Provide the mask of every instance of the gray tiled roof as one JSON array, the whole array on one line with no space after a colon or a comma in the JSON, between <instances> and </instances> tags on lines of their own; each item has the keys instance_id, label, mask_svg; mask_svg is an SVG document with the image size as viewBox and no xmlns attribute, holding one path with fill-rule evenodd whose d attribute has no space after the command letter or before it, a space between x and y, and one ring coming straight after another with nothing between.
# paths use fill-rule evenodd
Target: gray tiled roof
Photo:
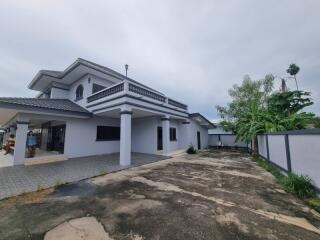
<instances>
[{"instance_id":1,"label":"gray tiled roof","mask_svg":"<svg viewBox=\"0 0 320 240\"><path fill-rule=\"evenodd\" d=\"M203 119L204 121L208 123L208 125L214 128L216 127L215 124L214 124L202 115L203 114L197 113L193 113L189 114L189 116L190 118L199 117Z\"/></svg>"},{"instance_id":2,"label":"gray tiled roof","mask_svg":"<svg viewBox=\"0 0 320 240\"><path fill-rule=\"evenodd\" d=\"M36 110L37 109L60 111L74 113L91 115L91 113L85 109L78 105L67 99L49 99L27 98L7 98L1 97L3 98L0 98L0 107L2 106L1 105L5 105L23 107L32 108Z\"/></svg>"}]
</instances>

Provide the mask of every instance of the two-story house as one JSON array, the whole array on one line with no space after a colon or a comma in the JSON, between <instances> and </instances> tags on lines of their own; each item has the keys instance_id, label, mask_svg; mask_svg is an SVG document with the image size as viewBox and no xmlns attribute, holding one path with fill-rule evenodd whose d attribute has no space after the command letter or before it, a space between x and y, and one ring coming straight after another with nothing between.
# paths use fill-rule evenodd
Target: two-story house
<instances>
[{"instance_id":1,"label":"two-story house","mask_svg":"<svg viewBox=\"0 0 320 240\"><path fill-rule=\"evenodd\" d=\"M140 83L108 68L86 60L79 58L63 71L40 70L28 86L28 88L40 92L36 98L0 98L0 126L6 129L4 142L12 132L16 137L16 142L11 155L13 165L25 163L33 159L27 158L26 143L28 131L33 131L37 139L36 153L33 158L40 162L50 158L62 160L79 157L115 153L120 152L120 165L127 165L131 164L131 152L167 155L176 150L185 149L191 144L196 148L201 149L207 147L208 141L208 128L212 128L212 124L208 120L198 113L188 114L188 106L166 96L162 93Z\"/></svg>"}]
</instances>

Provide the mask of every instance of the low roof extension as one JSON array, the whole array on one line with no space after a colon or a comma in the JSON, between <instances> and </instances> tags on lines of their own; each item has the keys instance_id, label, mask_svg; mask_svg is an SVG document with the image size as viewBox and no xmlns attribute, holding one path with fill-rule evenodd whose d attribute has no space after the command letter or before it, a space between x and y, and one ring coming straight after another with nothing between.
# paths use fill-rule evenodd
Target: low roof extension
<instances>
[{"instance_id":1,"label":"low roof extension","mask_svg":"<svg viewBox=\"0 0 320 240\"><path fill-rule=\"evenodd\" d=\"M206 118L202 115L199 113L192 113L188 115L190 116L189 117L194 120L198 122L200 125L205 126L208 128L215 128L216 126Z\"/></svg>"},{"instance_id":2,"label":"low roof extension","mask_svg":"<svg viewBox=\"0 0 320 240\"><path fill-rule=\"evenodd\" d=\"M20 110L35 111L42 111L50 113L64 113L69 115L84 116L90 116L93 114L88 111L80 106L67 99L48 99L26 98L6 98L2 97L0 100L0 108L4 108Z\"/></svg>"}]
</instances>

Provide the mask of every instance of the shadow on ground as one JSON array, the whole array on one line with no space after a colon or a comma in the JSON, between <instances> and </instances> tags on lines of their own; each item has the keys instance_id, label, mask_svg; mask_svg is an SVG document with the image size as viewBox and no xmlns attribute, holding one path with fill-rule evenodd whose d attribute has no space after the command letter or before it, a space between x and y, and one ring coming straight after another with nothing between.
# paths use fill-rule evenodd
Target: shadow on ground
<instances>
[{"instance_id":1,"label":"shadow on ground","mask_svg":"<svg viewBox=\"0 0 320 240\"><path fill-rule=\"evenodd\" d=\"M61 231L61 224L68 222L73 219L92 216L101 223L109 239L229 239L305 239L320 239L320 216L308 208L299 200L283 191L280 186L276 184L272 176L252 162L246 153L235 151L230 152L214 150L213 152L205 152L194 155L183 155L154 163L113 173L72 184L62 186L10 199L0 202L0 239L43 239L46 233L52 229Z\"/></svg>"}]
</instances>

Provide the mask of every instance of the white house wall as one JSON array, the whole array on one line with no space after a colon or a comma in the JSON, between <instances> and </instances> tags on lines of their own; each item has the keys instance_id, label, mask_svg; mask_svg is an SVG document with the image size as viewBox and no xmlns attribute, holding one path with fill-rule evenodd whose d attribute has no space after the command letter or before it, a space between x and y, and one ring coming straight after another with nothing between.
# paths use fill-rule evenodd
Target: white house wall
<instances>
[{"instance_id":1,"label":"white house wall","mask_svg":"<svg viewBox=\"0 0 320 240\"><path fill-rule=\"evenodd\" d=\"M71 101L75 101L76 95L76 91L77 87L81 84L82 85L84 89L83 94L83 99L76 101L76 103L83 107L86 107L87 103L87 97L91 96L92 94L92 89L93 83L94 83L107 87L108 87L115 83L112 83L112 82L105 79L102 79L92 75L86 75L80 79L72 84L70 88L69 94L69 98Z\"/></svg>"},{"instance_id":2,"label":"white house wall","mask_svg":"<svg viewBox=\"0 0 320 240\"><path fill-rule=\"evenodd\" d=\"M208 129L204 127L203 127L193 120L190 119L190 131L189 135L190 143L188 144L192 144L196 149L198 147L197 140L197 131L200 131L200 137L201 145L201 149L207 148L208 146Z\"/></svg>"},{"instance_id":3,"label":"white house wall","mask_svg":"<svg viewBox=\"0 0 320 240\"><path fill-rule=\"evenodd\" d=\"M62 89L53 87L51 89L51 93L50 98L61 99L68 99L69 97L69 91L67 90Z\"/></svg>"},{"instance_id":4,"label":"white house wall","mask_svg":"<svg viewBox=\"0 0 320 240\"><path fill-rule=\"evenodd\" d=\"M146 118L139 118L133 119L132 124L132 137L131 141L132 145L132 150L133 152L137 152L155 154L157 151L157 119L154 117L150 117Z\"/></svg>"},{"instance_id":5,"label":"white house wall","mask_svg":"<svg viewBox=\"0 0 320 240\"><path fill-rule=\"evenodd\" d=\"M66 124L65 143L65 155L69 158L96 155L114 153L120 151L120 141L96 141L97 125L108 126L120 126L120 122L119 119L105 118L93 118L91 119L71 119L67 120Z\"/></svg>"}]
</instances>

